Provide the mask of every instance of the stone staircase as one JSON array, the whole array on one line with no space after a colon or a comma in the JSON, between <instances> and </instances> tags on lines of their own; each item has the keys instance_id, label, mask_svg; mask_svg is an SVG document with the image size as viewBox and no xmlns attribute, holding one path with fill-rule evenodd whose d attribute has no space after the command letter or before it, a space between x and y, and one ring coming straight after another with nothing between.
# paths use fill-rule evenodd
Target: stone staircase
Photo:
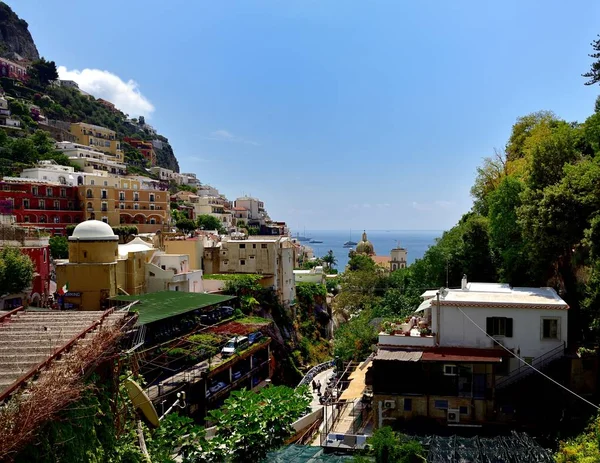
<instances>
[{"instance_id":1,"label":"stone staircase","mask_svg":"<svg viewBox=\"0 0 600 463\"><path fill-rule=\"evenodd\" d=\"M24 310L0 320L0 395L33 368L48 360L56 351L66 345L85 330L101 319L104 312L98 311L65 312L59 311L32 311ZM123 319L125 313L120 312L109 314L103 321L102 326L111 325ZM97 327L77 341L77 345L89 343L98 331ZM0 317L4 314L0 312Z\"/></svg>"}]
</instances>

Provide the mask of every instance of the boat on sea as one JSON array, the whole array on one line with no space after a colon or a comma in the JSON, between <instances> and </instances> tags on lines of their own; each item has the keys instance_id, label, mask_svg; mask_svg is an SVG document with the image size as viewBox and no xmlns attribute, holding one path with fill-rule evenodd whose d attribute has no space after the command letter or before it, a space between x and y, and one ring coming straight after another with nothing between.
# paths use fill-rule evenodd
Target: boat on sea
<instances>
[{"instance_id":1,"label":"boat on sea","mask_svg":"<svg viewBox=\"0 0 600 463\"><path fill-rule=\"evenodd\" d=\"M315 239L311 239L310 238L309 243L313 244L317 244L324 243L322 242L324 241Z\"/></svg>"},{"instance_id":2,"label":"boat on sea","mask_svg":"<svg viewBox=\"0 0 600 463\"><path fill-rule=\"evenodd\" d=\"M351 229L350 232L350 240L346 242L345 242L343 246L346 248L352 247L357 245L358 243L351 240Z\"/></svg>"},{"instance_id":3,"label":"boat on sea","mask_svg":"<svg viewBox=\"0 0 600 463\"><path fill-rule=\"evenodd\" d=\"M306 237L306 229L304 229L304 234L300 236L298 232L295 238L300 242L310 241L312 239L308 237Z\"/></svg>"}]
</instances>

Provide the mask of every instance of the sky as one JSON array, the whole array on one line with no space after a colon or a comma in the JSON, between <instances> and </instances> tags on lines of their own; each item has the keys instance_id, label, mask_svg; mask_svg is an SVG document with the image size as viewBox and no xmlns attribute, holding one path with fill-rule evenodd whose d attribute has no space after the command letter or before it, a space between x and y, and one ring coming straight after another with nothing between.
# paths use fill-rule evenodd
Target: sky
<instances>
[{"instance_id":1,"label":"sky","mask_svg":"<svg viewBox=\"0 0 600 463\"><path fill-rule=\"evenodd\" d=\"M590 67L590 43L600 31L600 2L551 0L457 1L342 1L308 0L224 2L206 1L104 0L100 3L75 0L8 0L8 4L27 22L41 55L58 63L61 77L75 80L88 92L111 101L133 117L142 115L171 142L182 172L195 172L202 182L215 186L230 199L246 194L262 199L273 220L285 220L292 229L376 229L443 230L451 227L472 207L470 192L481 159L504 147L516 118L540 110L551 110L568 121L582 121L592 113L598 87L585 87L581 75Z\"/></svg>"}]
</instances>

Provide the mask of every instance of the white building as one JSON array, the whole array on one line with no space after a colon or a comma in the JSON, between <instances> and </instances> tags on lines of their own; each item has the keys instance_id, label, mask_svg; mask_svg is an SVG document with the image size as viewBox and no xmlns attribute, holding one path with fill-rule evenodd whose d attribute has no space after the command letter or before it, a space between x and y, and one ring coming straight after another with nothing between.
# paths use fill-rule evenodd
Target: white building
<instances>
[{"instance_id":1,"label":"white building","mask_svg":"<svg viewBox=\"0 0 600 463\"><path fill-rule=\"evenodd\" d=\"M551 288L545 287L539 288L511 287L507 284L483 283L468 283L464 276L461 289L430 290L422 294L424 301L417 310L414 317L421 327L426 325L432 334L421 338L413 321L400 327L405 332L410 330L412 336L379 334L379 346L410 347L456 347L486 349L500 348L486 333L507 348L529 363L534 362L536 358L565 346L567 341L568 304ZM520 363L515 357L510 362L510 370L518 368Z\"/></svg>"},{"instance_id":2,"label":"white building","mask_svg":"<svg viewBox=\"0 0 600 463\"><path fill-rule=\"evenodd\" d=\"M189 256L184 254L176 254L156 253L153 257L151 262L146 264L146 270L147 292L154 292L167 290L199 293L204 292L204 288L202 276L203 274L202 270L191 270L189 266Z\"/></svg>"},{"instance_id":3,"label":"white building","mask_svg":"<svg viewBox=\"0 0 600 463\"><path fill-rule=\"evenodd\" d=\"M67 185L72 185L76 184L74 167L58 165L55 161L47 160L39 161L36 167L24 169L21 174L21 178L47 181Z\"/></svg>"},{"instance_id":4,"label":"white building","mask_svg":"<svg viewBox=\"0 0 600 463\"><path fill-rule=\"evenodd\" d=\"M200 181L197 178L196 174L194 173L181 173L182 179L182 184L188 185L192 187L200 187L201 185Z\"/></svg>"},{"instance_id":5,"label":"white building","mask_svg":"<svg viewBox=\"0 0 600 463\"><path fill-rule=\"evenodd\" d=\"M67 156L72 163L79 166L87 173L95 173L102 171L118 175L127 175L127 166L119 161L117 157L100 151L94 150L87 146L71 142L56 142L56 148Z\"/></svg>"},{"instance_id":6,"label":"white building","mask_svg":"<svg viewBox=\"0 0 600 463\"><path fill-rule=\"evenodd\" d=\"M313 268L308 270L301 269L297 269L293 270L295 281L295 283L309 283L324 284L325 280L325 274L322 266L317 266Z\"/></svg>"},{"instance_id":7,"label":"white building","mask_svg":"<svg viewBox=\"0 0 600 463\"><path fill-rule=\"evenodd\" d=\"M155 166L150 168L150 172L158 177L162 181L168 182L173 181L178 184L182 184L183 180L182 175L172 170L157 166Z\"/></svg>"}]
</instances>

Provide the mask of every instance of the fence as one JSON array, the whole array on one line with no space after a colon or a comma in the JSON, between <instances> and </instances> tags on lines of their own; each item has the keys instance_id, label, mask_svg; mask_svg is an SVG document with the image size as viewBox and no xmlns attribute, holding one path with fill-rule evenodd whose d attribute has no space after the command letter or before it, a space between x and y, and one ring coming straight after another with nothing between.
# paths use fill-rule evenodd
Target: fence
<instances>
[{"instance_id":1,"label":"fence","mask_svg":"<svg viewBox=\"0 0 600 463\"><path fill-rule=\"evenodd\" d=\"M300 382L297 387L310 384L316 375L328 369L333 367L335 364L335 360L331 360L318 365L310 369L309 371Z\"/></svg>"}]
</instances>

